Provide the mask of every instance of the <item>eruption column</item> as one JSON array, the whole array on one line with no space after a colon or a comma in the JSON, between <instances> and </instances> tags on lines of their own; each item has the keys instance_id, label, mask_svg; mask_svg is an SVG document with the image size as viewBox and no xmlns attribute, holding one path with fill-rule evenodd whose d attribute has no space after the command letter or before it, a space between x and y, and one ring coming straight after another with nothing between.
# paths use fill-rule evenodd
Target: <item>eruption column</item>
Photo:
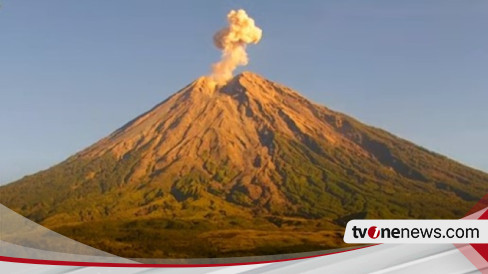
<instances>
[{"instance_id":1,"label":"eruption column","mask_svg":"<svg viewBox=\"0 0 488 274\"><path fill-rule=\"evenodd\" d=\"M256 26L254 20L247 15L246 11L241 9L239 10L232 10L228 13L227 18L229 25L216 33L213 38L216 47L222 50L222 56L220 61L212 65L212 74L209 76L218 84L223 84L232 78L232 74L236 67L248 64L248 57L246 51L246 45L252 43L257 44L260 40L262 36L262 30Z\"/></svg>"}]
</instances>

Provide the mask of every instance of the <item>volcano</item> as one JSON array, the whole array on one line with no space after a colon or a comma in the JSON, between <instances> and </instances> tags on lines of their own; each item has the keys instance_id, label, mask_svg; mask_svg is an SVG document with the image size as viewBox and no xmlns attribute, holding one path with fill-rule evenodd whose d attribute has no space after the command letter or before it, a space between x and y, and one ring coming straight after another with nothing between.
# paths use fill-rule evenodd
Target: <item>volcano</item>
<instances>
[{"instance_id":1,"label":"volcano","mask_svg":"<svg viewBox=\"0 0 488 274\"><path fill-rule=\"evenodd\" d=\"M136 258L150 257L167 258L221 257L285 253L343 247L342 234L347 220L366 218L460 218L488 191L488 174L468 167L395 136L383 130L366 125L350 117L311 102L292 89L250 72L243 72L224 85L217 86L207 77L199 78L147 112L133 120L100 141L55 166L0 188L0 202L30 219L73 239L121 256Z\"/></svg>"}]
</instances>

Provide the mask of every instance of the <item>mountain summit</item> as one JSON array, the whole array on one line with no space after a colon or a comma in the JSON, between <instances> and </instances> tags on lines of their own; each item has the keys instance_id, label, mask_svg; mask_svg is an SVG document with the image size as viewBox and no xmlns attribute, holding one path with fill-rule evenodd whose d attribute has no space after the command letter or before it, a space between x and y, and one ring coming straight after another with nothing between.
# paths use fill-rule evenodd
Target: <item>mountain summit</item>
<instances>
[{"instance_id":1,"label":"mountain summit","mask_svg":"<svg viewBox=\"0 0 488 274\"><path fill-rule=\"evenodd\" d=\"M379 129L365 125L350 117L313 103L291 89L250 72L243 72L221 87L203 76L100 141L53 167L0 188L0 202L23 215L56 231L96 247L127 257L159 256L176 257L253 255L329 248L345 245L340 239L344 224L351 218L460 218L488 191L488 175L460 164ZM201 245L199 250L188 249L188 236Z\"/></svg>"}]
</instances>

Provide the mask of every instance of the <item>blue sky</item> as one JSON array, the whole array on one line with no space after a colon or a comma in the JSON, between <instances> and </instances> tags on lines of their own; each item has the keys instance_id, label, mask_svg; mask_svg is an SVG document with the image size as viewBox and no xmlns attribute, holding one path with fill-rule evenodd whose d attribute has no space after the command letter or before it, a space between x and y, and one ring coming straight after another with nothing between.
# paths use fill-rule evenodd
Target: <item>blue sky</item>
<instances>
[{"instance_id":1,"label":"blue sky","mask_svg":"<svg viewBox=\"0 0 488 274\"><path fill-rule=\"evenodd\" d=\"M0 183L5 183L53 165L100 139L178 90L196 78L209 72L210 64L218 60L220 54L212 45L212 34L225 25L225 16L230 9L244 8L263 30L263 38L260 44L248 48L251 63L244 69L254 71L270 79L288 85L314 101L353 116L364 122L381 128L473 167L488 171L488 34L488 1L480 0L462 1L457 0L361 1L291 1L277 0L163 1L155 0L135 1L113 0L100 1L26 0L22 1L4 0L0 9Z\"/></svg>"}]
</instances>

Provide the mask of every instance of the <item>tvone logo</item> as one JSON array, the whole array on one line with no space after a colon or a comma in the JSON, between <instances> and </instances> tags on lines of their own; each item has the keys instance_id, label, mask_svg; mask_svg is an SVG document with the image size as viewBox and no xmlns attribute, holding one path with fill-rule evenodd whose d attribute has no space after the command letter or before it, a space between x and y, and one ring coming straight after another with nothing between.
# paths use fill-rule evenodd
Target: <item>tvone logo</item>
<instances>
[{"instance_id":1,"label":"tvone logo","mask_svg":"<svg viewBox=\"0 0 488 274\"><path fill-rule=\"evenodd\" d=\"M380 233L380 229L379 229L375 226L371 226L368 230L368 236L373 239L374 239L378 238Z\"/></svg>"},{"instance_id":2,"label":"tvone logo","mask_svg":"<svg viewBox=\"0 0 488 274\"><path fill-rule=\"evenodd\" d=\"M352 229L354 239L355 238L363 238L363 239L368 236L372 239L376 239L379 238L382 233L381 229L380 229L376 226L372 226L368 228L358 228L357 226L353 226ZM385 229L384 227L383 230Z\"/></svg>"}]
</instances>

